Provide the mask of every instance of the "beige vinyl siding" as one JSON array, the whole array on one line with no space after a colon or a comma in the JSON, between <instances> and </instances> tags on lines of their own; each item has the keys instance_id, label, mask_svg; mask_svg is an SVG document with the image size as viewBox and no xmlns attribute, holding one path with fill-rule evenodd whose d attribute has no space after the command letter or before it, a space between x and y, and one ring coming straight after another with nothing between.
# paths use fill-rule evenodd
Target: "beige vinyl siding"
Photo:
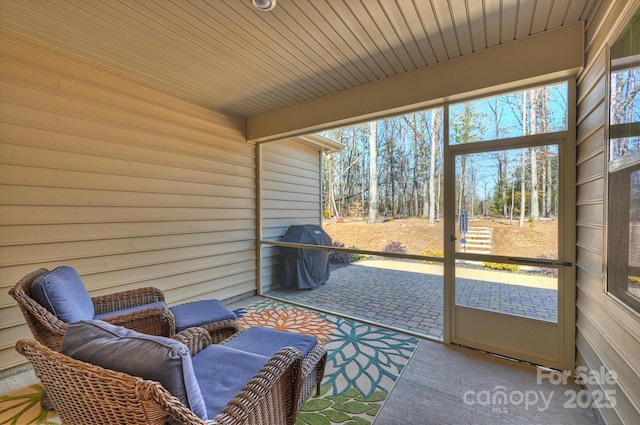
<instances>
[{"instance_id":1,"label":"beige vinyl siding","mask_svg":"<svg viewBox=\"0 0 640 425\"><path fill-rule=\"evenodd\" d=\"M0 370L25 362L14 350L15 340L32 336L15 302L7 293L17 280L33 270L67 264L77 268L92 296L145 286L159 286L165 293L169 304L212 298L229 299L254 293L256 272L255 243L256 226L255 177L255 145L245 142L244 121L206 110L84 60L4 30L0 34L0 108Z\"/></svg>"},{"instance_id":2,"label":"beige vinyl siding","mask_svg":"<svg viewBox=\"0 0 640 425\"><path fill-rule=\"evenodd\" d=\"M603 267L605 260L606 233L605 228L606 206L605 202L606 156L606 87L607 83L606 64L606 44L614 39L622 24L626 22L634 8L640 4L637 0L630 2L620 0L605 3L587 29L586 46L586 67L579 77L578 85L577 178L577 280L576 325L577 364L599 372L601 367L616 373L617 380L616 384L599 387L589 385L590 390L611 390L616 400L616 408L602 408L600 412L607 424L640 423L640 328L637 318L617 304L603 292Z\"/></svg>"},{"instance_id":3,"label":"beige vinyl siding","mask_svg":"<svg viewBox=\"0 0 640 425\"><path fill-rule=\"evenodd\" d=\"M262 154L261 174L262 178L262 193L261 197L262 213L262 239L279 241L290 225L314 224L321 225L321 192L320 169L320 152L318 148L307 145L291 140L261 144ZM267 291L278 284L278 276L280 260L280 248L264 245L262 249L262 268L261 283L262 291Z\"/></svg>"}]
</instances>

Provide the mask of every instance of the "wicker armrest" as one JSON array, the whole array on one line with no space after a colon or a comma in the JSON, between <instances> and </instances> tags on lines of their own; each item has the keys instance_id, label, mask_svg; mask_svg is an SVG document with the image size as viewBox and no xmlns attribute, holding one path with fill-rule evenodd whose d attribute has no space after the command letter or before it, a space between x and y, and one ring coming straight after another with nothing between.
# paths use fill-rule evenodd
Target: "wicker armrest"
<instances>
[{"instance_id":1,"label":"wicker armrest","mask_svg":"<svg viewBox=\"0 0 640 425\"><path fill-rule=\"evenodd\" d=\"M217 344L223 341L238 332L240 329L235 319L226 319L202 325L200 326L208 331L211 337L212 343Z\"/></svg>"},{"instance_id":2,"label":"wicker armrest","mask_svg":"<svg viewBox=\"0 0 640 425\"><path fill-rule=\"evenodd\" d=\"M205 421L200 418L188 408L176 397L172 395L163 387L159 383L151 381L144 381L149 384L145 387L146 392L139 392L140 398L152 400L162 407L163 411L168 417L165 419L173 418L178 424L193 425L219 425L215 422L211 421Z\"/></svg>"},{"instance_id":3,"label":"wicker armrest","mask_svg":"<svg viewBox=\"0 0 640 425\"><path fill-rule=\"evenodd\" d=\"M269 418L269 423L280 424L293 424L295 420L296 408L292 395L297 389L300 377L301 357L300 353L296 348L286 347L279 350L225 407L212 419L211 424L237 424L260 423L261 418Z\"/></svg>"},{"instance_id":4,"label":"wicker armrest","mask_svg":"<svg viewBox=\"0 0 640 425\"><path fill-rule=\"evenodd\" d=\"M139 332L152 335L171 337L175 334L175 318L169 309L164 307L154 307L139 310L102 319L104 321L131 329L134 329Z\"/></svg>"},{"instance_id":5,"label":"wicker armrest","mask_svg":"<svg viewBox=\"0 0 640 425\"><path fill-rule=\"evenodd\" d=\"M60 351L63 336L68 325L62 321L34 300L31 296L31 285L38 277L49 272L46 268L42 268L23 277L14 287L9 290L9 294L16 300L34 337L51 349Z\"/></svg>"},{"instance_id":6,"label":"wicker armrest","mask_svg":"<svg viewBox=\"0 0 640 425\"><path fill-rule=\"evenodd\" d=\"M28 324L31 329L34 336L51 349L59 351L62 345L62 340L66 331L68 324L62 321L39 304L35 302L29 308L29 312L24 314Z\"/></svg>"},{"instance_id":7,"label":"wicker armrest","mask_svg":"<svg viewBox=\"0 0 640 425\"><path fill-rule=\"evenodd\" d=\"M139 306L160 301L165 301L164 294L160 289L152 287L146 287L131 290L123 291L111 294L93 297L92 300L93 301L96 315Z\"/></svg>"},{"instance_id":8,"label":"wicker armrest","mask_svg":"<svg viewBox=\"0 0 640 425\"><path fill-rule=\"evenodd\" d=\"M322 344L318 343L307 355L304 362L302 372L303 379L311 373L315 373L319 371L323 374L324 370L324 366L326 362L327 352L326 348ZM319 378L320 382L322 379L322 375Z\"/></svg>"},{"instance_id":9,"label":"wicker armrest","mask_svg":"<svg viewBox=\"0 0 640 425\"><path fill-rule=\"evenodd\" d=\"M186 345L192 356L211 344L211 338L209 333L206 329L198 327L193 327L184 330L174 335L172 339L176 340Z\"/></svg>"},{"instance_id":10,"label":"wicker armrest","mask_svg":"<svg viewBox=\"0 0 640 425\"><path fill-rule=\"evenodd\" d=\"M66 330L67 324L58 318L41 305L29 297L25 297L19 300L21 309L26 312L33 315L49 330L62 336ZM16 297L20 295L22 294L16 294Z\"/></svg>"}]
</instances>

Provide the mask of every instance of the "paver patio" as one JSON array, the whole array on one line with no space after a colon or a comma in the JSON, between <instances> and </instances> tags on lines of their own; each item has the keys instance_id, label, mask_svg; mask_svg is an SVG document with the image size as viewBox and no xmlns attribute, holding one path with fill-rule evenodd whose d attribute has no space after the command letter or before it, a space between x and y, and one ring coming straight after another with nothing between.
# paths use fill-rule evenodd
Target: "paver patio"
<instances>
[{"instance_id":1,"label":"paver patio","mask_svg":"<svg viewBox=\"0 0 640 425\"><path fill-rule=\"evenodd\" d=\"M443 265L389 260L364 260L332 270L330 279L324 284L314 289L297 290L291 289L280 289L267 292L266 295L309 307L436 339L443 339ZM557 300L556 279L532 274L489 270L471 266L457 268L456 304L555 322L557 321Z\"/></svg>"}]
</instances>

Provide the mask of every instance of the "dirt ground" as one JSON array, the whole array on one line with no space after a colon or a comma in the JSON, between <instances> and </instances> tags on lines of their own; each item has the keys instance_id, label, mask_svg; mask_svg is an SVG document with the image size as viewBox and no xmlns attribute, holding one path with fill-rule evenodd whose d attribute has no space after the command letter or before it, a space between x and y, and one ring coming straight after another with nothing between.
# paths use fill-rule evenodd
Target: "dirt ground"
<instances>
[{"instance_id":1,"label":"dirt ground","mask_svg":"<svg viewBox=\"0 0 640 425\"><path fill-rule=\"evenodd\" d=\"M433 226L429 226L427 220L416 218L408 219L395 219L379 223L369 224L365 221L348 219L343 222L337 223L333 220L328 220L323 223L323 228L331 236L333 241L343 243L344 247L383 251L390 242L400 242L408 254L421 254L427 249L443 249L443 221L438 222ZM535 258L557 258L557 222L549 220L532 223L526 222L523 228L518 227L517 219L510 223L508 219L493 219L489 220L469 220L469 227L493 227L493 254Z\"/></svg>"}]
</instances>

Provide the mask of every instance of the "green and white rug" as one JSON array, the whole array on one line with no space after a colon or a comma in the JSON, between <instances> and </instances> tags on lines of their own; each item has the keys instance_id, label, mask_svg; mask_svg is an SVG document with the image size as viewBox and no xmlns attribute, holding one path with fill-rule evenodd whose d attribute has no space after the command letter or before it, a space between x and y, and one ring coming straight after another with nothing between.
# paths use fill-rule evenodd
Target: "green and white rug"
<instances>
[{"instance_id":1,"label":"green and white rug","mask_svg":"<svg viewBox=\"0 0 640 425\"><path fill-rule=\"evenodd\" d=\"M418 344L417 338L350 320L301 308L277 301L265 300L238 311L240 327L264 326L288 331L315 335L327 347L328 357L320 396L314 396L305 403L296 419L296 425L363 425L372 423ZM39 400L42 389L38 384L11 394L0 396L0 424L61 424L56 412L47 412L40 409Z\"/></svg>"}]
</instances>

